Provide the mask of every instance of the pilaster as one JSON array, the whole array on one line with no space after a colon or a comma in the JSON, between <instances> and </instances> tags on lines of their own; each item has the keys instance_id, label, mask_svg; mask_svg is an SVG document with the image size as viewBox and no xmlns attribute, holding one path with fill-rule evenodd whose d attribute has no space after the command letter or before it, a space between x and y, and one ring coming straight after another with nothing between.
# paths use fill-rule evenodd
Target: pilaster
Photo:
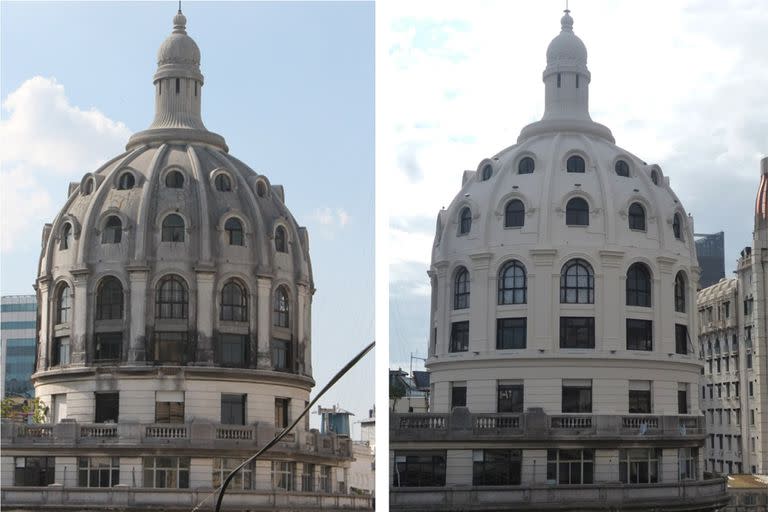
<instances>
[{"instance_id":1,"label":"pilaster","mask_svg":"<svg viewBox=\"0 0 768 512\"><path fill-rule=\"evenodd\" d=\"M147 281L149 273L149 267L142 265L130 265L126 267L129 276L130 296L130 317L129 340L128 361L133 364L146 361L147 357L146 350L146 334L147 294Z\"/></svg>"},{"instance_id":2,"label":"pilaster","mask_svg":"<svg viewBox=\"0 0 768 512\"><path fill-rule=\"evenodd\" d=\"M257 299L258 313L257 334L256 347L252 347L251 353L256 354L256 364L259 369L271 369L270 339L271 325L271 315L270 315L272 304L271 296L272 292L272 278L267 276L257 276Z\"/></svg>"},{"instance_id":3,"label":"pilaster","mask_svg":"<svg viewBox=\"0 0 768 512\"><path fill-rule=\"evenodd\" d=\"M88 269L82 268L70 271L74 281L73 321L72 326L70 366L80 366L85 365L87 356L86 352L88 296L88 278L90 273Z\"/></svg>"}]
</instances>

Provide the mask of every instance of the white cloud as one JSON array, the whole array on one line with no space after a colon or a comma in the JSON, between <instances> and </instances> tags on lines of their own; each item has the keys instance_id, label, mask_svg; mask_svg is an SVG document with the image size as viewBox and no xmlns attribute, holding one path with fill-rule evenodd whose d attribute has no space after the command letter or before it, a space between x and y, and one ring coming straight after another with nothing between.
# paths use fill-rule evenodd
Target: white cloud
<instances>
[{"instance_id":1,"label":"white cloud","mask_svg":"<svg viewBox=\"0 0 768 512\"><path fill-rule=\"evenodd\" d=\"M348 213L345 209L341 208L322 207L315 210L312 215L311 218L321 225L330 228L343 228L349 223L350 217Z\"/></svg>"},{"instance_id":2,"label":"white cloud","mask_svg":"<svg viewBox=\"0 0 768 512\"><path fill-rule=\"evenodd\" d=\"M7 170L3 169L1 176L2 186L0 193L0 217L2 221L2 235L0 239L0 251L7 252L13 250L17 242L21 240L36 240L36 238L28 236L29 231L36 231L40 229L45 218L51 219L53 214L53 207L50 194L27 168L20 166Z\"/></svg>"}]
</instances>

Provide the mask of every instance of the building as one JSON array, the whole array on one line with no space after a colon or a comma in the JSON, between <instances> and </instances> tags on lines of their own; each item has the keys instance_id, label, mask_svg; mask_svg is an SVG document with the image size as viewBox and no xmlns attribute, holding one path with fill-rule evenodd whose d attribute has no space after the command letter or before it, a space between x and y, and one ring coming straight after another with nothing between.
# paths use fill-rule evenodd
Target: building
<instances>
[{"instance_id":1,"label":"building","mask_svg":"<svg viewBox=\"0 0 768 512\"><path fill-rule=\"evenodd\" d=\"M724 231L712 234L693 234L697 238L695 243L696 247L697 258L700 268L699 288L702 289L710 286L718 282L725 277L724 250Z\"/></svg>"},{"instance_id":2,"label":"building","mask_svg":"<svg viewBox=\"0 0 768 512\"><path fill-rule=\"evenodd\" d=\"M391 412L427 412L429 409L429 373L424 371L412 371L412 375L408 375L404 370L389 370L390 396L389 403Z\"/></svg>"},{"instance_id":3,"label":"building","mask_svg":"<svg viewBox=\"0 0 768 512\"><path fill-rule=\"evenodd\" d=\"M3 378L0 382L0 397L10 396L25 397L30 397L34 395L31 379L31 375L34 369L35 349L35 337L37 306L36 297L32 295L19 295L15 296L3 296L0 305L0 366L3 370Z\"/></svg>"},{"instance_id":4,"label":"building","mask_svg":"<svg viewBox=\"0 0 768 512\"><path fill-rule=\"evenodd\" d=\"M701 385L702 408L705 412L709 437L707 442L705 468L713 472L728 474L751 473L768 474L768 326L768 304L766 300L766 277L764 266L768 258L768 227L766 199L768 188L768 157L761 160L761 179L757 195L753 246L742 250L737 266L736 277L723 280L698 292L699 336L700 351L705 362Z\"/></svg>"},{"instance_id":5,"label":"building","mask_svg":"<svg viewBox=\"0 0 768 512\"><path fill-rule=\"evenodd\" d=\"M723 512L763 512L768 509L768 479L764 476L739 474L741 475L736 475L728 476L728 492L731 497L729 505L723 509Z\"/></svg>"},{"instance_id":6,"label":"building","mask_svg":"<svg viewBox=\"0 0 768 512\"><path fill-rule=\"evenodd\" d=\"M52 224L46 225L36 287L39 316L36 367L32 379L36 394L51 408L47 425L2 424L2 470L3 506L40 509L96 505L101 508L189 510L222 482L231 470L285 429L306 407L313 386L310 321L314 287L307 230L298 224L284 203L284 189L230 155L224 138L206 129L201 116L203 85L199 48L186 31L186 19L180 10L173 19L173 31L160 47L154 79L155 117L148 129L132 135L124 151L71 186L65 203ZM228 510L267 508L273 510L369 508L371 498L349 495L345 478L353 456L350 438L309 429L308 420L235 478L224 502Z\"/></svg>"},{"instance_id":7,"label":"building","mask_svg":"<svg viewBox=\"0 0 768 512\"><path fill-rule=\"evenodd\" d=\"M394 510L717 510L727 502L725 479L704 479L703 460L705 425L697 395L702 362L687 333L696 331L695 293L698 275L692 223L659 165L650 165L616 144L610 130L589 118L588 97L591 78L585 45L573 32L573 19L566 9L559 34L549 45L544 73L545 111L542 119L523 128L516 143L480 162L476 171L464 171L461 189L447 208L439 212L429 274L432 288L427 368L430 373L430 408L427 414L390 414L390 507Z\"/></svg>"}]
</instances>

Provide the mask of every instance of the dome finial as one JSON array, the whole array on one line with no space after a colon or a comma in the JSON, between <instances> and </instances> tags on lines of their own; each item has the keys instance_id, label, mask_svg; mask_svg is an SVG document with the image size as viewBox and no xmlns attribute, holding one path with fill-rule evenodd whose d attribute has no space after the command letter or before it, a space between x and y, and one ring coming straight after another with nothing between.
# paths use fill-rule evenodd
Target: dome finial
<instances>
[{"instance_id":1,"label":"dome finial","mask_svg":"<svg viewBox=\"0 0 768 512\"><path fill-rule=\"evenodd\" d=\"M566 6L563 17L561 19L561 29L564 31L571 31L572 33L573 27L573 19L570 15L570 11L568 5L568 0L566 0Z\"/></svg>"},{"instance_id":2,"label":"dome finial","mask_svg":"<svg viewBox=\"0 0 768 512\"><path fill-rule=\"evenodd\" d=\"M181 0L179 0L179 8L177 14L174 16L173 21L174 28L173 33L182 34L186 34L186 18L183 14L181 8Z\"/></svg>"}]
</instances>

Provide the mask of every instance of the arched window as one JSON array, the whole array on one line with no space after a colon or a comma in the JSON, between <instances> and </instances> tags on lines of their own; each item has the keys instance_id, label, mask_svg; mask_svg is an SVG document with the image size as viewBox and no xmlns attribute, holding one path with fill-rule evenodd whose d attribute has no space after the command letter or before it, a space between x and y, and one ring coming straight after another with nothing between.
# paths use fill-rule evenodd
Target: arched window
<instances>
[{"instance_id":1,"label":"arched window","mask_svg":"<svg viewBox=\"0 0 768 512\"><path fill-rule=\"evenodd\" d=\"M659 176L656 170L653 170L651 173L651 179L653 184L658 186L659 184Z\"/></svg>"},{"instance_id":2,"label":"arched window","mask_svg":"<svg viewBox=\"0 0 768 512\"><path fill-rule=\"evenodd\" d=\"M214 180L215 187L218 191L227 192L231 191L231 181L229 177L225 174L221 173L216 176Z\"/></svg>"},{"instance_id":3,"label":"arched window","mask_svg":"<svg viewBox=\"0 0 768 512\"><path fill-rule=\"evenodd\" d=\"M498 305L513 304L525 304L527 301L527 292L526 271L523 265L518 261L514 260L505 264L500 271L498 283Z\"/></svg>"},{"instance_id":4,"label":"arched window","mask_svg":"<svg viewBox=\"0 0 768 512\"><path fill-rule=\"evenodd\" d=\"M469 207L465 207L460 211L459 222L459 235L466 234L470 232L472 221L472 216L471 211Z\"/></svg>"},{"instance_id":5,"label":"arched window","mask_svg":"<svg viewBox=\"0 0 768 512\"><path fill-rule=\"evenodd\" d=\"M178 171L173 170L168 173L165 178L165 183L168 188L183 188L184 182L184 177L182 173Z\"/></svg>"},{"instance_id":6,"label":"arched window","mask_svg":"<svg viewBox=\"0 0 768 512\"><path fill-rule=\"evenodd\" d=\"M618 160L615 165L615 171L617 175L625 177L629 177L629 166L627 162L623 160Z\"/></svg>"},{"instance_id":7,"label":"arched window","mask_svg":"<svg viewBox=\"0 0 768 512\"><path fill-rule=\"evenodd\" d=\"M628 212L629 226L630 229L646 231L645 215L645 211L641 204L637 203L632 203L629 208Z\"/></svg>"},{"instance_id":8,"label":"arched window","mask_svg":"<svg viewBox=\"0 0 768 512\"><path fill-rule=\"evenodd\" d=\"M275 231L275 249L277 252L286 253L287 251L287 242L286 231L282 226L278 226Z\"/></svg>"},{"instance_id":9,"label":"arched window","mask_svg":"<svg viewBox=\"0 0 768 512\"><path fill-rule=\"evenodd\" d=\"M132 173L128 172L124 172L119 178L118 183L118 190L128 190L133 188L135 184L135 179Z\"/></svg>"},{"instance_id":10,"label":"arched window","mask_svg":"<svg viewBox=\"0 0 768 512\"><path fill-rule=\"evenodd\" d=\"M518 199L510 200L505 207L505 227L521 227L524 225L525 209L523 202Z\"/></svg>"},{"instance_id":11,"label":"arched window","mask_svg":"<svg viewBox=\"0 0 768 512\"><path fill-rule=\"evenodd\" d=\"M110 276L102 279L97 290L96 305L96 319L100 320L119 319L123 318L123 288L121 282L115 277Z\"/></svg>"},{"instance_id":12,"label":"arched window","mask_svg":"<svg viewBox=\"0 0 768 512\"><path fill-rule=\"evenodd\" d=\"M56 323L59 324L69 323L71 318L71 298L70 289L67 284L62 284L60 287L56 296Z\"/></svg>"},{"instance_id":13,"label":"arched window","mask_svg":"<svg viewBox=\"0 0 768 512\"><path fill-rule=\"evenodd\" d=\"M465 309L469 307L470 302L470 291L469 274L465 267L460 267L456 272L454 286L454 309Z\"/></svg>"},{"instance_id":14,"label":"arched window","mask_svg":"<svg viewBox=\"0 0 768 512\"><path fill-rule=\"evenodd\" d=\"M244 240L243 227L241 221L234 217L232 217L226 220L224 228L227 235L229 245L244 246Z\"/></svg>"},{"instance_id":15,"label":"arched window","mask_svg":"<svg viewBox=\"0 0 768 512\"><path fill-rule=\"evenodd\" d=\"M486 164L482 169L481 174L481 181L485 181L489 180L492 176L493 172L493 168L490 164Z\"/></svg>"},{"instance_id":16,"label":"arched window","mask_svg":"<svg viewBox=\"0 0 768 512\"><path fill-rule=\"evenodd\" d=\"M264 197L266 193L266 186L263 181L259 181L257 184L256 191L258 196L260 197Z\"/></svg>"},{"instance_id":17,"label":"arched window","mask_svg":"<svg viewBox=\"0 0 768 512\"><path fill-rule=\"evenodd\" d=\"M682 271L677 273L675 280L674 289L674 295L675 311L683 313L687 312L686 311L686 284L685 277Z\"/></svg>"},{"instance_id":18,"label":"arched window","mask_svg":"<svg viewBox=\"0 0 768 512\"><path fill-rule=\"evenodd\" d=\"M290 304L288 295L284 287L280 285L275 292L273 310L274 315L273 320L273 325L279 327L288 328L289 324Z\"/></svg>"},{"instance_id":19,"label":"arched window","mask_svg":"<svg viewBox=\"0 0 768 512\"><path fill-rule=\"evenodd\" d=\"M221 299L220 320L227 321L244 322L248 320L247 307L247 297L245 289L241 285L234 281L229 281L223 286L221 294Z\"/></svg>"},{"instance_id":20,"label":"arched window","mask_svg":"<svg viewBox=\"0 0 768 512\"><path fill-rule=\"evenodd\" d=\"M683 240L682 231L682 222L681 217L679 213L675 213L673 219L673 225L672 223L674 237L679 240Z\"/></svg>"},{"instance_id":21,"label":"arched window","mask_svg":"<svg viewBox=\"0 0 768 512\"><path fill-rule=\"evenodd\" d=\"M594 304L594 273L592 267L587 261L580 259L573 259L566 263L561 273L560 298L560 303L583 304Z\"/></svg>"},{"instance_id":22,"label":"arched window","mask_svg":"<svg viewBox=\"0 0 768 512\"><path fill-rule=\"evenodd\" d=\"M65 223L62 229L61 239L59 247L60 250L65 250L69 249L72 245L73 235L72 225L69 223Z\"/></svg>"},{"instance_id":23,"label":"arched window","mask_svg":"<svg viewBox=\"0 0 768 512\"><path fill-rule=\"evenodd\" d=\"M651 307L651 281L650 272L644 264L640 263L634 263L629 269L627 273L626 286L626 304L632 306Z\"/></svg>"},{"instance_id":24,"label":"arched window","mask_svg":"<svg viewBox=\"0 0 768 512\"><path fill-rule=\"evenodd\" d=\"M585 162L582 156L574 155L568 158L566 165L567 172L572 173L585 173Z\"/></svg>"},{"instance_id":25,"label":"arched window","mask_svg":"<svg viewBox=\"0 0 768 512\"><path fill-rule=\"evenodd\" d=\"M162 227L161 240L164 242L183 242L185 238L185 227L183 218L176 214L169 214L163 219Z\"/></svg>"},{"instance_id":26,"label":"arched window","mask_svg":"<svg viewBox=\"0 0 768 512\"><path fill-rule=\"evenodd\" d=\"M94 184L93 180L94 179L90 178L84 183L83 194L85 196L89 195L93 192Z\"/></svg>"},{"instance_id":27,"label":"arched window","mask_svg":"<svg viewBox=\"0 0 768 512\"><path fill-rule=\"evenodd\" d=\"M156 295L156 318L163 319L186 319L188 315L188 292L185 284L180 277L171 275L163 278L158 287Z\"/></svg>"},{"instance_id":28,"label":"arched window","mask_svg":"<svg viewBox=\"0 0 768 512\"><path fill-rule=\"evenodd\" d=\"M535 167L535 163L532 157L525 157L521 159L518 165L518 174L530 174L534 172Z\"/></svg>"},{"instance_id":29,"label":"arched window","mask_svg":"<svg viewBox=\"0 0 768 512\"><path fill-rule=\"evenodd\" d=\"M115 216L109 216L106 222L102 233L101 244L113 244L121 242L122 232L122 223L119 217Z\"/></svg>"},{"instance_id":30,"label":"arched window","mask_svg":"<svg viewBox=\"0 0 768 512\"><path fill-rule=\"evenodd\" d=\"M569 200L566 206L566 224L570 226L585 226L589 225L589 206L586 200L580 197L576 197Z\"/></svg>"}]
</instances>

